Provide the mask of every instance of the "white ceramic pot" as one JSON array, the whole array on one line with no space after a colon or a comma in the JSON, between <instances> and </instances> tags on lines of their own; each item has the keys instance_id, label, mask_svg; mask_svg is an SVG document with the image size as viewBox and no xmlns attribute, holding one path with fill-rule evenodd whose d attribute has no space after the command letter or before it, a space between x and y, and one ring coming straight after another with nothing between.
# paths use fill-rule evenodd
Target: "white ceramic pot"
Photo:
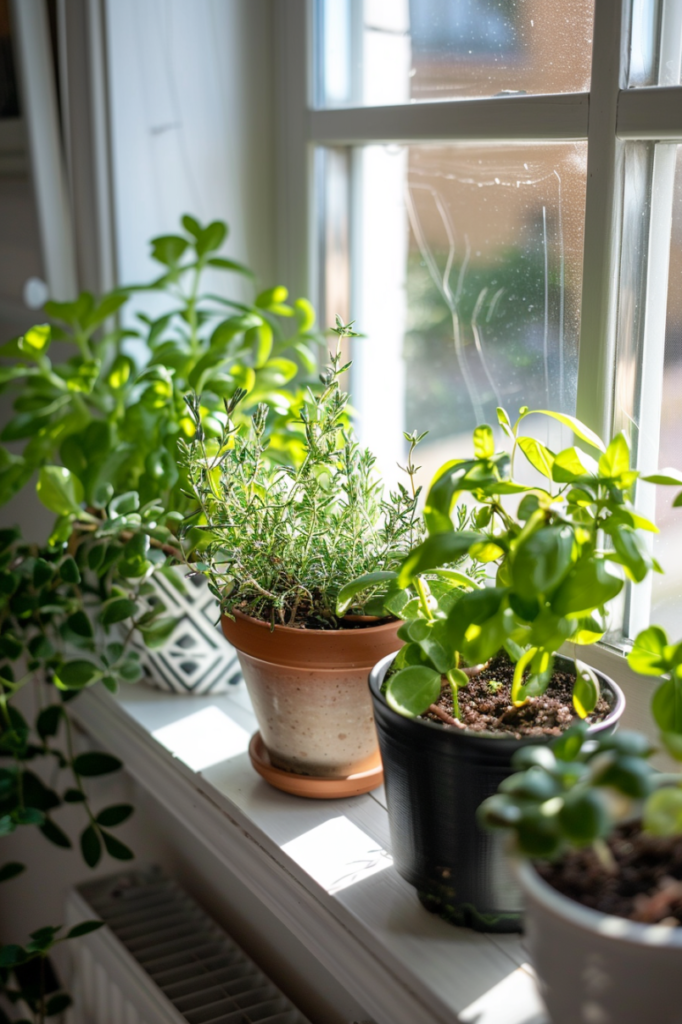
<instances>
[{"instance_id":1,"label":"white ceramic pot","mask_svg":"<svg viewBox=\"0 0 682 1024\"><path fill-rule=\"evenodd\" d=\"M166 607L164 614L178 618L178 623L165 644L153 650L147 648L138 635L132 642L140 655L147 683L161 689L181 694L212 695L229 692L243 680L236 651L223 635L220 624L215 624L219 613L216 600L210 591L204 577L197 574L189 576L185 567L175 567L174 571L183 585L185 593L181 593L160 573L150 579L157 592L157 597Z\"/></svg>"},{"instance_id":2,"label":"white ceramic pot","mask_svg":"<svg viewBox=\"0 0 682 1024\"><path fill-rule=\"evenodd\" d=\"M516 869L525 896L526 914L525 921L526 941L539 984L540 991L553 1024L682 1024L682 928L641 924L592 910L560 894L542 879L529 862L521 862Z\"/></svg>"}]
</instances>

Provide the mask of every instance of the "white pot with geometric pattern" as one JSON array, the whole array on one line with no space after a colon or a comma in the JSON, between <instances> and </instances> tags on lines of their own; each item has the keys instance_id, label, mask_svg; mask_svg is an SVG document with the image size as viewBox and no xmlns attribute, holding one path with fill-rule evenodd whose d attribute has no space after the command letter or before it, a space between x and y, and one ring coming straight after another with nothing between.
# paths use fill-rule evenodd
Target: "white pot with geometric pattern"
<instances>
[{"instance_id":1,"label":"white pot with geometric pattern","mask_svg":"<svg viewBox=\"0 0 682 1024\"><path fill-rule=\"evenodd\" d=\"M199 574L188 575L187 568L178 566L172 570L178 575L185 592L181 592L159 572L150 579L166 609L165 614L177 618L178 622L170 637L162 646L152 650L146 647L139 636L134 636L132 642L139 654L145 671L145 681L160 689L186 695L214 695L231 691L243 680L236 651L223 636L218 618L218 609L215 597L211 594L205 577ZM151 597L150 606L155 602Z\"/></svg>"}]
</instances>

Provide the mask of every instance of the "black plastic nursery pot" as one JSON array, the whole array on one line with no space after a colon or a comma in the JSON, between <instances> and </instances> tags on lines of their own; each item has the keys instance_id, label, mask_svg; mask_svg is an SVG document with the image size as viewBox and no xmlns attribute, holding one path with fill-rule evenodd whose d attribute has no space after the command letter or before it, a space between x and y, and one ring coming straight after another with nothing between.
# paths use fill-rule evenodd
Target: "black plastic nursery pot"
<instances>
[{"instance_id":1,"label":"black plastic nursery pot","mask_svg":"<svg viewBox=\"0 0 682 1024\"><path fill-rule=\"evenodd\" d=\"M416 889L424 907L453 923L488 932L512 932L521 930L521 892L505 856L505 836L501 833L482 830L475 815L482 801L496 792L500 783L512 773L511 757L521 746L546 743L548 738L530 737L519 740L500 734L467 732L441 726L428 720L407 718L390 709L380 689L396 654L383 658L371 671L369 681L383 764L394 862L398 872ZM622 690L609 678L597 672L603 694L612 709L603 720L589 727L589 733L595 735L613 731L626 706ZM572 672L572 660L557 655L557 666Z\"/></svg>"}]
</instances>

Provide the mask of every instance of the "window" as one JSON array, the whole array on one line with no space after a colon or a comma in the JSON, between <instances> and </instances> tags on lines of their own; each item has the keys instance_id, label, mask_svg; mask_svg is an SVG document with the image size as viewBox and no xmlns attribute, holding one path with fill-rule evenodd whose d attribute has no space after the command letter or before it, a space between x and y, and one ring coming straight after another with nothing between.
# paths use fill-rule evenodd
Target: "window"
<instances>
[{"instance_id":1,"label":"window","mask_svg":"<svg viewBox=\"0 0 682 1024\"><path fill-rule=\"evenodd\" d=\"M626 428L640 470L682 462L682 174L681 1L673 0L332 0L289 7L289 40L309 39L310 72L305 92L286 98L290 118L296 102L309 109L297 121L301 150L289 145L288 181L309 183L310 232L300 231L299 253L306 248L323 316L352 316L368 337L353 344L352 390L362 439L375 451L389 480L404 455L402 429L431 430L421 450L423 484L441 460L468 450L471 428L480 421L495 423L495 406L528 404L576 413L602 435ZM670 509L672 493L641 484L636 500L644 513L655 514L664 531L651 542L667 573L628 594L614 640L632 637L651 617L677 634L682 602L682 509ZM308 52L294 45L289 56L290 68ZM557 430L547 441L553 448L563 442Z\"/></svg>"}]
</instances>

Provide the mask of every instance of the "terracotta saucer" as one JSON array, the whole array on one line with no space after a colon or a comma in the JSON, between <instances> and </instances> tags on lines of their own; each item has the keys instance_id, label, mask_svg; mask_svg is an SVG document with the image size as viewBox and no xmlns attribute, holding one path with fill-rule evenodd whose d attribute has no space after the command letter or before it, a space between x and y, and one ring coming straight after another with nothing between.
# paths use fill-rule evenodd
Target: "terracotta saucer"
<instances>
[{"instance_id":1,"label":"terracotta saucer","mask_svg":"<svg viewBox=\"0 0 682 1024\"><path fill-rule=\"evenodd\" d=\"M271 764L270 758L259 731L252 736L249 746L249 755L253 767L266 781L276 788L293 795L314 799L338 799L368 793L384 782L383 767L377 753L378 764L371 770L339 779L333 779L302 775L278 769Z\"/></svg>"}]
</instances>

